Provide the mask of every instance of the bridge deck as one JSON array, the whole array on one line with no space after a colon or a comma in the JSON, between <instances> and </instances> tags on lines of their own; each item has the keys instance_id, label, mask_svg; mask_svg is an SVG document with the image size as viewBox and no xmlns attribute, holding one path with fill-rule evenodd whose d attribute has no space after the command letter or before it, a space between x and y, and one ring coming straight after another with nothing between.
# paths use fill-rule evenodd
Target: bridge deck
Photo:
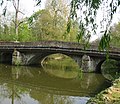
<instances>
[{"instance_id":1,"label":"bridge deck","mask_svg":"<svg viewBox=\"0 0 120 104\"><path fill-rule=\"evenodd\" d=\"M48 48L65 49L80 50L85 50L85 44L82 44L73 42L69 42L55 41L41 41L39 42L0 42L0 50L4 50L15 49L27 49L27 50L31 49L29 50L34 49ZM93 51L106 52L104 51L99 51L98 48L98 46L96 45L91 44L93 45L88 45L90 46L86 48L86 51ZM120 54L120 48L112 47L112 45L109 49L110 54L111 53L115 53Z\"/></svg>"}]
</instances>

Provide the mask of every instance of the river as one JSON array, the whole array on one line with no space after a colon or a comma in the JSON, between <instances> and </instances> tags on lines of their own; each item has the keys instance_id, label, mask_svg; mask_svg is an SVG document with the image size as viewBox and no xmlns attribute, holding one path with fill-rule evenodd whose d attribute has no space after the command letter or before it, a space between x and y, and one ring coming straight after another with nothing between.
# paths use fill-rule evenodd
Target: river
<instances>
[{"instance_id":1,"label":"river","mask_svg":"<svg viewBox=\"0 0 120 104\"><path fill-rule=\"evenodd\" d=\"M110 85L106 80L101 74L89 73L83 73L76 68L75 70L74 66L69 66L72 64L66 65L65 64L62 66L54 63L54 65L45 64L42 68L39 66L13 66L6 64L0 64L0 104L86 104L86 103L89 98L94 96L101 91L106 88Z\"/></svg>"}]
</instances>

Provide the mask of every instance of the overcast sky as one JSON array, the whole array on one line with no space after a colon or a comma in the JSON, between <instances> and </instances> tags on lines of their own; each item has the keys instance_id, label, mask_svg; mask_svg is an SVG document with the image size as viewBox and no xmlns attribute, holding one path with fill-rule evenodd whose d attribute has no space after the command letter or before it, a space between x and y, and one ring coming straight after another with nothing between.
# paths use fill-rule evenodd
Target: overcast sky
<instances>
[{"instance_id":1,"label":"overcast sky","mask_svg":"<svg viewBox=\"0 0 120 104\"><path fill-rule=\"evenodd\" d=\"M21 17L26 17L27 16L28 17L28 16L31 16L36 11L40 9L43 9L45 5L45 2L46 0L41 0L41 5L40 6L36 6L36 3L35 0L20 0L20 11L23 12L25 15L20 15ZM12 4L13 4L8 2L9 5L7 5L7 9L9 12L13 12L14 11L14 8ZM2 10L6 6L7 3L4 3L4 5L2 7L0 6L0 12L2 14ZM3 7L3 8L2 7ZM1 8L2 8L2 9Z\"/></svg>"},{"instance_id":2,"label":"overcast sky","mask_svg":"<svg viewBox=\"0 0 120 104\"><path fill-rule=\"evenodd\" d=\"M36 6L36 4L35 0L20 0L21 4L21 7L23 8L21 8L25 13L28 17L29 16L35 12L36 11L40 9L43 9L45 4L45 1L47 0L41 0L41 5L40 6Z\"/></svg>"},{"instance_id":3,"label":"overcast sky","mask_svg":"<svg viewBox=\"0 0 120 104\"><path fill-rule=\"evenodd\" d=\"M41 0L41 4L38 8L38 6L36 6L36 4L35 0L20 0L20 9L25 15L22 17L30 16L31 15L36 11L40 9L43 9L45 5L45 1L47 0ZM115 15L113 19L113 23L117 23L115 22L120 21L120 9L117 14L118 15ZM13 11L14 9L12 5L11 4L8 8L9 11ZM100 19L101 14L100 16L98 16ZM1 8L0 11L2 10Z\"/></svg>"}]
</instances>

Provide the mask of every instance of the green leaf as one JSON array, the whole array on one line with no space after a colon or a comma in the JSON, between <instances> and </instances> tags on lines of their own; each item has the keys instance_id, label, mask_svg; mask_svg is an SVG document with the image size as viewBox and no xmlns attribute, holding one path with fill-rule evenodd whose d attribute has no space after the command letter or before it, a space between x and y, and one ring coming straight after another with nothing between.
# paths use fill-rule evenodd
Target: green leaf
<instances>
[{"instance_id":1,"label":"green leaf","mask_svg":"<svg viewBox=\"0 0 120 104\"><path fill-rule=\"evenodd\" d=\"M6 15L7 7L7 5L3 10L3 14L1 14L5 16Z\"/></svg>"},{"instance_id":2,"label":"green leaf","mask_svg":"<svg viewBox=\"0 0 120 104\"><path fill-rule=\"evenodd\" d=\"M36 0L37 2L36 6L40 5L41 1L42 0Z\"/></svg>"},{"instance_id":3,"label":"green leaf","mask_svg":"<svg viewBox=\"0 0 120 104\"><path fill-rule=\"evenodd\" d=\"M118 0L118 7L120 4L120 0Z\"/></svg>"},{"instance_id":4,"label":"green leaf","mask_svg":"<svg viewBox=\"0 0 120 104\"><path fill-rule=\"evenodd\" d=\"M72 20L68 19L67 28L67 33L70 33L71 25L71 21Z\"/></svg>"},{"instance_id":5,"label":"green leaf","mask_svg":"<svg viewBox=\"0 0 120 104\"><path fill-rule=\"evenodd\" d=\"M1 7L3 5L4 1L4 0L1 1Z\"/></svg>"}]
</instances>

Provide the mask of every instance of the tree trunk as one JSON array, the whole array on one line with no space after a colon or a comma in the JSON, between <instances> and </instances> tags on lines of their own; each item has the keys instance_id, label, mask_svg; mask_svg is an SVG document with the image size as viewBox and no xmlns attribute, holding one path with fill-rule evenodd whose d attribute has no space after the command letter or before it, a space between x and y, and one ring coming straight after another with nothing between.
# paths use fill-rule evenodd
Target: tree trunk
<instances>
[{"instance_id":1,"label":"tree trunk","mask_svg":"<svg viewBox=\"0 0 120 104\"><path fill-rule=\"evenodd\" d=\"M15 19L14 23L15 25L15 29L16 41L18 41L19 34L18 31L19 24L18 19L19 8L20 0L17 0L17 2L14 0L13 1L13 5L15 9Z\"/></svg>"}]
</instances>

